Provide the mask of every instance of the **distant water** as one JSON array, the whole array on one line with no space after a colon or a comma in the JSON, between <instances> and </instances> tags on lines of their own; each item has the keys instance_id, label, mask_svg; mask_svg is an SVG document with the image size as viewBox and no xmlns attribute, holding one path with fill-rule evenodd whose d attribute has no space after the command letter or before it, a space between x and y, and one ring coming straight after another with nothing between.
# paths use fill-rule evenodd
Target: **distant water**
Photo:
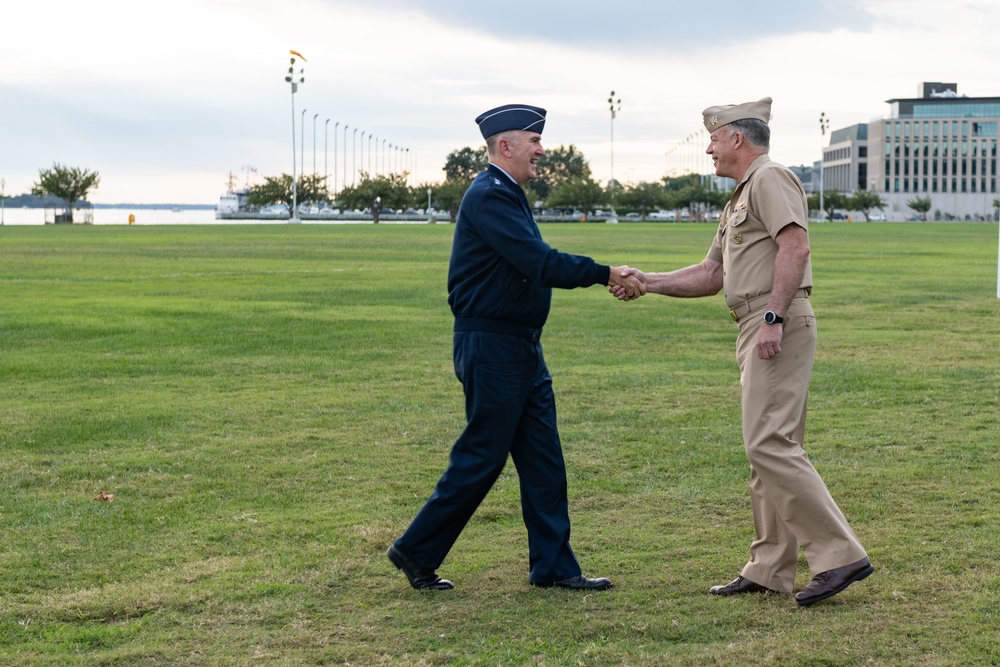
<instances>
[{"instance_id":1,"label":"distant water","mask_svg":"<svg viewBox=\"0 0 1000 667\"><path fill-rule=\"evenodd\" d=\"M128 224L130 214L135 216L135 224L140 225L225 223L251 222L242 220L226 221L215 220L215 209L187 209L175 210L168 208L161 209L129 208L92 208L93 224L99 225ZM4 225L45 225L46 210L39 208L14 208L6 207L3 212ZM74 214L74 222L82 222L86 219L83 210L76 210ZM52 216L51 208L47 214Z\"/></svg>"},{"instance_id":2,"label":"distant water","mask_svg":"<svg viewBox=\"0 0 1000 667\"><path fill-rule=\"evenodd\" d=\"M284 219L236 219L216 220L214 208L202 209L185 209L175 210L170 208L154 209L122 207L118 208L92 208L93 217L92 224L99 225L128 225L129 215L135 215L135 225L201 224L290 224ZM4 225L45 225L46 210L38 208L14 208L6 207L3 213ZM364 219L334 220L303 219L303 224L371 224L371 218ZM382 222L389 224L426 224L426 219L422 216L407 216L407 219L397 219L393 217L385 217ZM74 213L74 223L80 223L86 220L83 211L77 209ZM447 217L437 217L438 222L447 222ZM49 208L48 213L51 219L53 212Z\"/></svg>"}]
</instances>

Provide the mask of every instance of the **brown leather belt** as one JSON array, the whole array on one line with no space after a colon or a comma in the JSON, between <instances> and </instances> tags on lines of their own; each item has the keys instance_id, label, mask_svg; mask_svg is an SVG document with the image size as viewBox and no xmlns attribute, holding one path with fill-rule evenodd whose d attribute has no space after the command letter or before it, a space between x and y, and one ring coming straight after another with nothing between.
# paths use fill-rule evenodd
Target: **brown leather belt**
<instances>
[{"instance_id":1,"label":"brown leather belt","mask_svg":"<svg viewBox=\"0 0 1000 667\"><path fill-rule=\"evenodd\" d=\"M770 298L770 292L747 300L734 306L730 311L731 318L737 322L751 312L765 306ZM801 288L794 294L793 298L808 298L811 292L811 288Z\"/></svg>"}]
</instances>

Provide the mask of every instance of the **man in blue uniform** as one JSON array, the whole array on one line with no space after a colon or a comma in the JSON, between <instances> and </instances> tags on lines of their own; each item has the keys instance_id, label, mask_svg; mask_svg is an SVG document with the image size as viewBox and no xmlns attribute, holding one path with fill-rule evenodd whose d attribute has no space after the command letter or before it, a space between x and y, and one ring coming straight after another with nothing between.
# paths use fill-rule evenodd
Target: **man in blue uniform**
<instances>
[{"instance_id":1,"label":"man in blue uniform","mask_svg":"<svg viewBox=\"0 0 1000 667\"><path fill-rule=\"evenodd\" d=\"M509 454L519 474L523 518L528 534L531 585L600 591L612 586L610 579L584 577L570 543L566 472L557 427L551 377L543 357L540 337L549 311L552 287L569 289L597 285L622 285L635 296L645 291L636 278L626 284L621 275L623 268L600 265L588 257L561 253L543 241L522 188L536 176L536 161L545 154L540 141L546 112L540 108L519 104L502 106L484 113L475 119L487 144L490 166L475 178L463 199L458 214L448 277L449 303L455 317L453 353L455 371L464 388L467 426L452 449L449 464L429 499L400 538L387 550L390 561L405 573L414 589L443 590L454 586L435 572L500 474Z\"/></svg>"}]
</instances>

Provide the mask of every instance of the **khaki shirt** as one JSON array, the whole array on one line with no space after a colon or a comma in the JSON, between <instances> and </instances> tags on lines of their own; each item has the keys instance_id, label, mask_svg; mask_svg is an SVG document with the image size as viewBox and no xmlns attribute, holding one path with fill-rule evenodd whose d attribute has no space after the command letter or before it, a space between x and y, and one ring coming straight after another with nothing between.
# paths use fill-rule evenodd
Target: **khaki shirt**
<instances>
[{"instance_id":1,"label":"khaki shirt","mask_svg":"<svg viewBox=\"0 0 1000 667\"><path fill-rule=\"evenodd\" d=\"M766 154L756 159L750 166L721 214L719 229L706 258L723 264L725 293L727 306L732 308L753 298L770 293L773 285L775 260L778 248L774 238L788 224L797 224L808 231L808 212L805 194L800 181L788 168L771 161ZM808 259L800 288L812 288L811 264Z\"/></svg>"}]
</instances>

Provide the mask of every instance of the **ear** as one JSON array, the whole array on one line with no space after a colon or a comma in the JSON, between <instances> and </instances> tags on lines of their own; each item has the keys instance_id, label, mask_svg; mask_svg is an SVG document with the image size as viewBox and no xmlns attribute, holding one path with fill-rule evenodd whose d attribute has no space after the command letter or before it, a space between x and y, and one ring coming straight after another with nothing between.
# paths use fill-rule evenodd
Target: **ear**
<instances>
[{"instance_id":1,"label":"ear","mask_svg":"<svg viewBox=\"0 0 1000 667\"><path fill-rule=\"evenodd\" d=\"M745 137L741 131L736 130L732 132L731 139L732 139L734 148L739 149L745 142Z\"/></svg>"}]
</instances>

